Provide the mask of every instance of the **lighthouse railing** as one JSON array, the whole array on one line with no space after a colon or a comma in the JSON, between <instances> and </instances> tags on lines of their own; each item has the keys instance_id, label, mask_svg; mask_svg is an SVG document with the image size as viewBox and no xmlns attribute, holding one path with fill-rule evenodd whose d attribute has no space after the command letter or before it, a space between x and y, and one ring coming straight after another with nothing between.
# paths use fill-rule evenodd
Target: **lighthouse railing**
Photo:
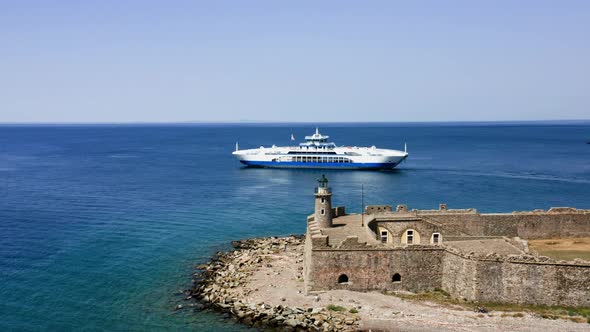
<instances>
[{"instance_id":1,"label":"lighthouse railing","mask_svg":"<svg viewBox=\"0 0 590 332\"><path fill-rule=\"evenodd\" d=\"M316 187L315 190L316 195L318 193L329 193L333 190L332 189L331 187Z\"/></svg>"}]
</instances>

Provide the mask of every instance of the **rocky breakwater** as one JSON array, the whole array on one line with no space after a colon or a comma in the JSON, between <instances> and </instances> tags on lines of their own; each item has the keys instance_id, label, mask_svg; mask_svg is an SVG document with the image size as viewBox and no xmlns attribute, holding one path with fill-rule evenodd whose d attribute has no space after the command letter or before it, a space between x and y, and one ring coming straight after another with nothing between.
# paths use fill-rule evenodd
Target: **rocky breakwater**
<instances>
[{"instance_id":1,"label":"rocky breakwater","mask_svg":"<svg viewBox=\"0 0 590 332\"><path fill-rule=\"evenodd\" d=\"M248 296L253 292L260 291L251 283L252 275L261 269L273 271L273 261L283 253L289 250L302 252L304 238L299 235L279 238L275 237L243 240L231 242L235 250L228 252L219 252L207 263L198 266L193 281L193 287L185 292L187 301L195 301L188 305L177 305L177 309L188 307L208 308L228 313L240 322L247 325L262 328L277 329L291 331L351 331L358 330L359 319L357 314L332 308L296 306L288 306L284 304L286 299L275 296L273 289L261 290L267 292L271 298L267 301L254 301ZM303 268L302 259L298 259L293 262L297 264L297 277L302 279L302 272ZM281 272L267 273L270 283L274 275L279 275ZM267 287L277 287L271 285Z\"/></svg>"}]
</instances>

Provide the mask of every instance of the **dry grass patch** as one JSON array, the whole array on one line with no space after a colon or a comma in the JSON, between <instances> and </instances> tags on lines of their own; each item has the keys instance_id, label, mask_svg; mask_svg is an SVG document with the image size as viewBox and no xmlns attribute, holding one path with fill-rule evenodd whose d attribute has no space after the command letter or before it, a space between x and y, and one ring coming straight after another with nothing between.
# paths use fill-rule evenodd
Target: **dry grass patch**
<instances>
[{"instance_id":1,"label":"dry grass patch","mask_svg":"<svg viewBox=\"0 0 590 332\"><path fill-rule=\"evenodd\" d=\"M517 313L503 313L499 316L502 317L511 317L520 318L524 317L524 313L520 312L515 312Z\"/></svg>"},{"instance_id":2,"label":"dry grass patch","mask_svg":"<svg viewBox=\"0 0 590 332\"><path fill-rule=\"evenodd\" d=\"M528 241L530 248L536 251L541 255L550 257L557 260L571 260L578 258L586 260L590 260L590 237L585 237L583 238L570 238L554 239L532 240Z\"/></svg>"}]
</instances>

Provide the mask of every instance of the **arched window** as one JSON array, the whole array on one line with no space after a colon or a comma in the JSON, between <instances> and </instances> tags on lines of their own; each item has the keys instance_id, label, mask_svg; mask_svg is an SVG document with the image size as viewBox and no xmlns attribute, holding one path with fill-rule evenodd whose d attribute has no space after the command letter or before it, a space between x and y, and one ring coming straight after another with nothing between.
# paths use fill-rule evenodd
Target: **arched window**
<instances>
[{"instance_id":1,"label":"arched window","mask_svg":"<svg viewBox=\"0 0 590 332\"><path fill-rule=\"evenodd\" d=\"M338 283L340 284L349 282L347 281L349 280L347 275L345 274L343 274L338 277Z\"/></svg>"},{"instance_id":2,"label":"arched window","mask_svg":"<svg viewBox=\"0 0 590 332\"><path fill-rule=\"evenodd\" d=\"M392 278L392 282L401 282L401 275L398 273L397 273L393 275Z\"/></svg>"}]
</instances>

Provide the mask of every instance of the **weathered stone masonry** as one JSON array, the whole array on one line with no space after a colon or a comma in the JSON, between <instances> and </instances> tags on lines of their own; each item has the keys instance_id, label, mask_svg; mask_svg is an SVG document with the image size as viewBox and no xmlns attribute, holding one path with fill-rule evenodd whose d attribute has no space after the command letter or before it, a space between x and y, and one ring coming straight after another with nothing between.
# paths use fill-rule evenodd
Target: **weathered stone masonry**
<instances>
[{"instance_id":1,"label":"weathered stone masonry","mask_svg":"<svg viewBox=\"0 0 590 332\"><path fill-rule=\"evenodd\" d=\"M366 207L364 215L346 215L343 207L331 208L328 220L322 220L321 226L316 220L317 213L309 217L305 244L304 269L306 288L308 292L336 289L346 289L359 291L380 290L426 291L439 288L449 292L453 297L473 301L576 306L590 306L590 262L578 260L572 261L556 261L529 253L526 239L590 236L590 210L578 210L570 208L553 208L547 211L540 210L499 214L480 214L475 209L454 210L441 203L439 210L408 210L405 205L399 205L394 212L388 205ZM473 246L475 240L492 247L502 254L490 253ZM331 193L324 177L323 186Z\"/></svg>"},{"instance_id":2,"label":"weathered stone masonry","mask_svg":"<svg viewBox=\"0 0 590 332\"><path fill-rule=\"evenodd\" d=\"M442 288L455 297L472 301L554 305L571 306L590 306L590 262L557 262L541 259L531 256L499 257L465 257L461 254L447 249L443 259Z\"/></svg>"}]
</instances>

